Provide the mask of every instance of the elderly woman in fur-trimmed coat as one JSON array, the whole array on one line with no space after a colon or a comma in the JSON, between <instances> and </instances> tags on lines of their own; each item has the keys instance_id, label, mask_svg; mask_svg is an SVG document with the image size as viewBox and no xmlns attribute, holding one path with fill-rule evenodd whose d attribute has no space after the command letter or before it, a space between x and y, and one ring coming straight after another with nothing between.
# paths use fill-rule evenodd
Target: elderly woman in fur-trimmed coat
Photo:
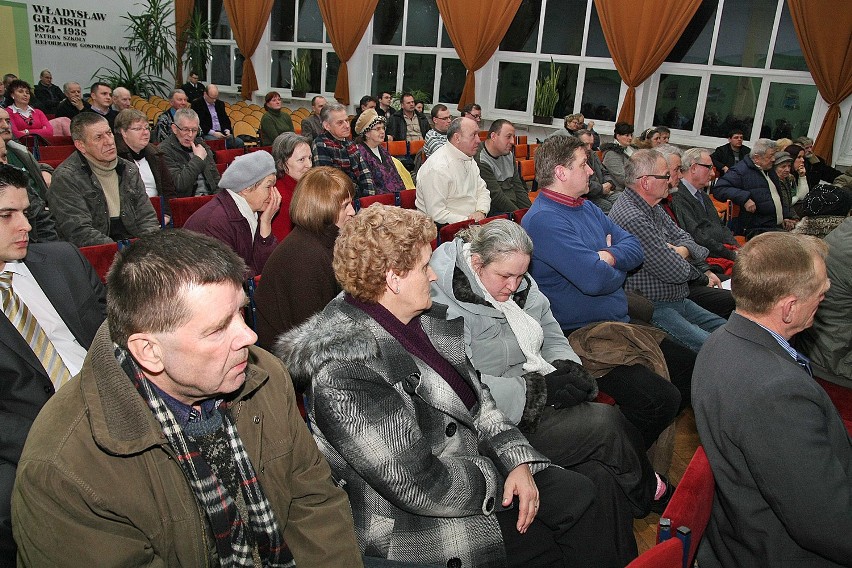
<instances>
[{"instance_id":1,"label":"elderly woman in fur-trimmed coat","mask_svg":"<svg viewBox=\"0 0 852 568\"><path fill-rule=\"evenodd\" d=\"M359 542L365 554L399 561L460 567L548 566L619 566L608 560L614 529L601 523L593 484L579 473L550 467L547 459L535 451L500 411L465 356L462 321L446 321L444 306L431 307L429 284L435 277L428 264L435 231L432 221L417 211L373 204L344 226L335 245L334 270L345 291L319 314L282 337L276 348L296 381L311 384L308 410L316 441L329 462L336 480L349 494Z\"/></svg>"}]
</instances>

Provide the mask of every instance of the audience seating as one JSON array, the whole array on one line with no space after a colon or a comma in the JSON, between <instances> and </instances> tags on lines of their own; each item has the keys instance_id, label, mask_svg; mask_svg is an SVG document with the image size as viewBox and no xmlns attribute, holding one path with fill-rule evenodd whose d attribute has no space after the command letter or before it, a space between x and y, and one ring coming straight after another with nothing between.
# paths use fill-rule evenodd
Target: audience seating
<instances>
[{"instance_id":1,"label":"audience seating","mask_svg":"<svg viewBox=\"0 0 852 568\"><path fill-rule=\"evenodd\" d=\"M425 140L413 140L408 143L408 156L412 156L418 153L423 148L425 144Z\"/></svg>"},{"instance_id":2,"label":"audience seating","mask_svg":"<svg viewBox=\"0 0 852 568\"><path fill-rule=\"evenodd\" d=\"M217 170L220 175L221 176L224 172L229 164L223 163L217 163L216 166Z\"/></svg>"},{"instance_id":3,"label":"audience seating","mask_svg":"<svg viewBox=\"0 0 852 568\"><path fill-rule=\"evenodd\" d=\"M528 137L525 135L521 135L523 136L516 136L516 145L527 144Z\"/></svg>"},{"instance_id":4,"label":"audience seating","mask_svg":"<svg viewBox=\"0 0 852 568\"><path fill-rule=\"evenodd\" d=\"M215 162L218 164L224 164L229 165L236 157L245 153L244 148L234 148L236 149L218 150L214 150L215 158Z\"/></svg>"},{"instance_id":5,"label":"audience seating","mask_svg":"<svg viewBox=\"0 0 852 568\"><path fill-rule=\"evenodd\" d=\"M518 173L522 180L526 183L532 182L532 191L537 191L537 185L535 173L535 161L528 159L517 160Z\"/></svg>"},{"instance_id":6,"label":"audience seating","mask_svg":"<svg viewBox=\"0 0 852 568\"><path fill-rule=\"evenodd\" d=\"M162 228L166 227L165 220L163 214L163 208L164 196L155 196L150 198L151 203L154 209L161 227Z\"/></svg>"},{"instance_id":7,"label":"audience seating","mask_svg":"<svg viewBox=\"0 0 852 568\"><path fill-rule=\"evenodd\" d=\"M671 500L661 517L670 519L672 527L688 526L691 533L685 536L684 566L692 566L696 551L710 518L715 492L715 484L712 471L703 447L699 446L688 466Z\"/></svg>"},{"instance_id":8,"label":"audience seating","mask_svg":"<svg viewBox=\"0 0 852 568\"><path fill-rule=\"evenodd\" d=\"M55 169L56 168L64 161L64 159L50 160L46 160L42 159L37 161L39 161L39 163L47 165Z\"/></svg>"},{"instance_id":9,"label":"audience seating","mask_svg":"<svg viewBox=\"0 0 852 568\"><path fill-rule=\"evenodd\" d=\"M253 146L246 149L246 152L249 153L257 151L265 151L271 154L272 152L272 147L273 146L270 145L266 146Z\"/></svg>"},{"instance_id":10,"label":"audience seating","mask_svg":"<svg viewBox=\"0 0 852 568\"><path fill-rule=\"evenodd\" d=\"M524 160L528 159L529 153L529 146L526 144L519 144L514 146L514 153L516 161L519 160Z\"/></svg>"},{"instance_id":11,"label":"audience seating","mask_svg":"<svg viewBox=\"0 0 852 568\"><path fill-rule=\"evenodd\" d=\"M220 150L226 150L225 141L222 137L222 139L217 139L205 140L205 142L213 151Z\"/></svg>"},{"instance_id":12,"label":"audience seating","mask_svg":"<svg viewBox=\"0 0 852 568\"><path fill-rule=\"evenodd\" d=\"M64 145L40 146L39 160L43 162L49 160L58 160L63 161L77 150L73 144L70 145Z\"/></svg>"},{"instance_id":13,"label":"audience seating","mask_svg":"<svg viewBox=\"0 0 852 568\"><path fill-rule=\"evenodd\" d=\"M852 389L842 386L833 383L817 377L815 380L820 384L827 393L837 409L844 423L848 432L852 435Z\"/></svg>"},{"instance_id":14,"label":"audience seating","mask_svg":"<svg viewBox=\"0 0 852 568\"><path fill-rule=\"evenodd\" d=\"M387 143L387 148L388 152L391 156L398 157L406 157L408 154L408 145L407 141L392 141Z\"/></svg>"},{"instance_id":15,"label":"audience seating","mask_svg":"<svg viewBox=\"0 0 852 568\"><path fill-rule=\"evenodd\" d=\"M445 225L439 229L437 241L437 245L447 242L452 241L456 234L463 229L475 223L475 221L471 219L467 219L462 221Z\"/></svg>"},{"instance_id":16,"label":"audience seating","mask_svg":"<svg viewBox=\"0 0 852 568\"><path fill-rule=\"evenodd\" d=\"M399 200L398 205L403 208L408 209L416 209L415 203L416 195L416 189L410 189L399 192L398 197Z\"/></svg>"},{"instance_id":17,"label":"audience seating","mask_svg":"<svg viewBox=\"0 0 852 568\"><path fill-rule=\"evenodd\" d=\"M478 134L481 141L485 141L488 137L488 131L486 130L482 131L478 131L480 132Z\"/></svg>"},{"instance_id":18,"label":"audience seating","mask_svg":"<svg viewBox=\"0 0 852 568\"><path fill-rule=\"evenodd\" d=\"M172 214L172 223L175 228L179 228L183 226L192 214L199 209L205 204L214 198L214 195L204 195L200 196L169 199L169 203Z\"/></svg>"},{"instance_id":19,"label":"audience seating","mask_svg":"<svg viewBox=\"0 0 852 568\"><path fill-rule=\"evenodd\" d=\"M79 250L92 266L102 282L106 283L106 276L115 256L119 249L119 243L110 243L108 244L80 247Z\"/></svg>"},{"instance_id":20,"label":"audience seating","mask_svg":"<svg viewBox=\"0 0 852 568\"><path fill-rule=\"evenodd\" d=\"M520 225L523 218L527 212L528 212L529 208L525 208L517 210L512 214L512 216L513 220Z\"/></svg>"},{"instance_id":21,"label":"audience seating","mask_svg":"<svg viewBox=\"0 0 852 568\"><path fill-rule=\"evenodd\" d=\"M683 548L682 542L678 538L673 538L657 544L653 547L638 556L638 557L628 564L626 568L682 568Z\"/></svg>"},{"instance_id":22,"label":"audience seating","mask_svg":"<svg viewBox=\"0 0 852 568\"><path fill-rule=\"evenodd\" d=\"M392 206L396 205L396 195L393 193L386 193L370 196L366 196L355 200L355 206L356 212L363 208L365 208L375 203L380 203L386 205Z\"/></svg>"},{"instance_id":23,"label":"audience seating","mask_svg":"<svg viewBox=\"0 0 852 568\"><path fill-rule=\"evenodd\" d=\"M528 146L529 152L528 159L533 159L537 150L540 145L541 144L535 143L537 144L531 144Z\"/></svg>"},{"instance_id":24,"label":"audience seating","mask_svg":"<svg viewBox=\"0 0 852 568\"><path fill-rule=\"evenodd\" d=\"M44 139L47 144L52 146L59 145L73 145L73 140L71 136L45 136Z\"/></svg>"}]
</instances>

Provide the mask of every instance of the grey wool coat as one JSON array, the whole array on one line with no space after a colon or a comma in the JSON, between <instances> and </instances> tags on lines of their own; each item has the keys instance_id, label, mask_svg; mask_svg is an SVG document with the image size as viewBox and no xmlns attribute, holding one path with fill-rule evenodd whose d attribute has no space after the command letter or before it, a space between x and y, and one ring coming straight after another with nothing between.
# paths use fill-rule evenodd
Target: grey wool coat
<instances>
[{"instance_id":1,"label":"grey wool coat","mask_svg":"<svg viewBox=\"0 0 852 568\"><path fill-rule=\"evenodd\" d=\"M495 510L500 504L505 476L518 465L528 462L533 473L543 470L550 462L535 450L497 408L487 387L483 386L465 354L462 320L446 321L446 307L437 304L420 318L422 327L438 351L467 379L479 400L470 412L451 388L434 370L407 352L400 343L368 315L338 296L320 313L280 338L275 351L286 362L296 383L311 384L308 411L317 444L330 464L335 480L348 492L360 546L366 555L405 561L445 565L457 557L461 567L505 567L505 552Z\"/></svg>"}]
</instances>

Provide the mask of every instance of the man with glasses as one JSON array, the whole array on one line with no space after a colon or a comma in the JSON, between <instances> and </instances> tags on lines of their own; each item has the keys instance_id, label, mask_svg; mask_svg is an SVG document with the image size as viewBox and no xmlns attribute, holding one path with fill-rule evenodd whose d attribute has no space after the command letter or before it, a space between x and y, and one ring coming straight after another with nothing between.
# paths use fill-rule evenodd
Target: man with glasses
<instances>
[{"instance_id":1,"label":"man with glasses","mask_svg":"<svg viewBox=\"0 0 852 568\"><path fill-rule=\"evenodd\" d=\"M158 146L163 153L166 165L173 180L178 198L200 195L215 194L218 190L220 175L217 169L213 152L199 136L199 118L195 111L189 108L181 108L175 112L174 122L171 126L172 134Z\"/></svg>"},{"instance_id":2,"label":"man with glasses","mask_svg":"<svg viewBox=\"0 0 852 568\"><path fill-rule=\"evenodd\" d=\"M433 106L431 110L431 114L433 125L433 129L428 131L425 138L424 151L427 158L447 143L447 131L453 119L449 109L444 105L439 103Z\"/></svg>"},{"instance_id":3,"label":"man with glasses","mask_svg":"<svg viewBox=\"0 0 852 568\"><path fill-rule=\"evenodd\" d=\"M767 231L788 230L795 226L794 215L782 199L778 190L780 182L774 170L775 141L761 137L756 143L750 155L746 156L726 172L710 191L716 199L723 202L730 200L741 208L740 215L736 219L735 234L743 234L748 238Z\"/></svg>"},{"instance_id":4,"label":"man with glasses","mask_svg":"<svg viewBox=\"0 0 852 568\"><path fill-rule=\"evenodd\" d=\"M709 151L701 148L691 148L682 155L682 178L678 186L678 191L672 194L671 207L681 228L690 234L696 243L708 249L710 256L732 260L736 260L736 250L739 245L731 232L720 219L717 211L712 201L705 191L711 180L713 165Z\"/></svg>"},{"instance_id":5,"label":"man with glasses","mask_svg":"<svg viewBox=\"0 0 852 568\"><path fill-rule=\"evenodd\" d=\"M476 122L478 127L481 125L482 115L482 110L481 106L476 103L471 103L462 108L460 112L462 117L470 118Z\"/></svg>"},{"instance_id":6,"label":"man with glasses","mask_svg":"<svg viewBox=\"0 0 852 568\"><path fill-rule=\"evenodd\" d=\"M387 91L383 91L376 98L378 102L376 109L378 115L388 117L393 113L393 108L391 107L392 99L392 94Z\"/></svg>"},{"instance_id":7,"label":"man with glasses","mask_svg":"<svg viewBox=\"0 0 852 568\"><path fill-rule=\"evenodd\" d=\"M655 150L643 150L633 153L625 170L628 185L609 213L610 219L640 240L644 254L644 261L639 269L627 277L626 289L641 294L654 304L652 323L697 353L710 333L725 324L724 319L706 310L688 299L690 281L721 286L717 276L708 270L702 273L694 264L705 260L709 250L697 244L687 232L679 228L659 204L669 193L669 165L661 153Z\"/></svg>"},{"instance_id":8,"label":"man with glasses","mask_svg":"<svg viewBox=\"0 0 852 568\"><path fill-rule=\"evenodd\" d=\"M106 119L97 113L85 112L77 115L71 122L71 134L77 151L67 158L55 171L48 195L51 211L55 218L59 237L80 247L110 243L126 239L137 238L160 229L157 216L147 194L136 164L118 157L113 132Z\"/></svg>"}]
</instances>

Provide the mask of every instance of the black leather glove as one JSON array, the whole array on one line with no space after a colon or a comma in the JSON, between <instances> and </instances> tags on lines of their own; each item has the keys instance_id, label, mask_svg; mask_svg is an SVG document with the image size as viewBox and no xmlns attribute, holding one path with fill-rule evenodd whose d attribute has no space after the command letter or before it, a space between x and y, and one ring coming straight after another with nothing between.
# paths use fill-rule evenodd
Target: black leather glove
<instances>
[{"instance_id":1,"label":"black leather glove","mask_svg":"<svg viewBox=\"0 0 852 568\"><path fill-rule=\"evenodd\" d=\"M559 408L564 408L595 399L598 393L597 382L582 366L573 361L567 360L552 361L552 365L557 369L544 377L547 385L547 404Z\"/></svg>"}]
</instances>

